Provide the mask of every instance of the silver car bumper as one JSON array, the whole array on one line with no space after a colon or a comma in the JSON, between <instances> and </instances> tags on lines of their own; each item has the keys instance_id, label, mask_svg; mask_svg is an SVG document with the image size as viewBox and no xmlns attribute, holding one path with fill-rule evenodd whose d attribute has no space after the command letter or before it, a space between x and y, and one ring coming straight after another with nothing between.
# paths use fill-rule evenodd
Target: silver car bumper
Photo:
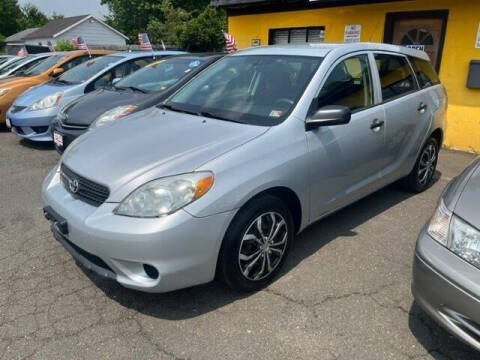
<instances>
[{"instance_id":1,"label":"silver car bumper","mask_svg":"<svg viewBox=\"0 0 480 360\"><path fill-rule=\"evenodd\" d=\"M218 254L224 234L235 212L222 213L206 217L194 217L183 209L166 217L151 219L144 219L114 215L113 210L119 204L107 203L95 207L74 198L65 190L59 179L59 172L52 171L45 179L42 189L42 196L45 207L51 209L67 222L65 229L53 221L52 229L56 238L74 257L79 263L103 276L114 279L126 287L148 292L165 292L208 282L214 279ZM159 273L152 275L151 266Z\"/></svg>"},{"instance_id":2,"label":"silver car bumper","mask_svg":"<svg viewBox=\"0 0 480 360\"><path fill-rule=\"evenodd\" d=\"M418 238L413 267L412 293L418 305L438 323L448 331L463 341L476 349L480 351L480 270L472 266L438 243L429 236L424 229Z\"/></svg>"}]
</instances>

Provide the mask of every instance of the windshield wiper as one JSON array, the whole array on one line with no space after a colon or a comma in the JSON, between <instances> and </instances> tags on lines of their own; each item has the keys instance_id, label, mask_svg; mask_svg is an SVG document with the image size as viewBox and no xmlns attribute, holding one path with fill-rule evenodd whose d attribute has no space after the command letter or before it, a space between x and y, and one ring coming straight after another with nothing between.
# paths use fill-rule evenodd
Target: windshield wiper
<instances>
[{"instance_id":1,"label":"windshield wiper","mask_svg":"<svg viewBox=\"0 0 480 360\"><path fill-rule=\"evenodd\" d=\"M244 123L244 122L237 120L232 119L223 117L218 115L207 112L200 112L197 114L208 118L209 118L221 120L233 122L240 123Z\"/></svg>"},{"instance_id":2,"label":"windshield wiper","mask_svg":"<svg viewBox=\"0 0 480 360\"><path fill-rule=\"evenodd\" d=\"M134 86L114 86L114 88L119 89L130 89L134 91L143 92L141 93L146 93L148 92L144 90Z\"/></svg>"},{"instance_id":3,"label":"windshield wiper","mask_svg":"<svg viewBox=\"0 0 480 360\"><path fill-rule=\"evenodd\" d=\"M158 106L163 109L167 109L176 112L184 113L194 115L201 115L197 112L191 111L174 107L174 106L167 104L162 104Z\"/></svg>"},{"instance_id":4,"label":"windshield wiper","mask_svg":"<svg viewBox=\"0 0 480 360\"><path fill-rule=\"evenodd\" d=\"M60 79L58 79L58 78L54 80L54 83L66 84L70 84L72 83L66 80Z\"/></svg>"}]
</instances>

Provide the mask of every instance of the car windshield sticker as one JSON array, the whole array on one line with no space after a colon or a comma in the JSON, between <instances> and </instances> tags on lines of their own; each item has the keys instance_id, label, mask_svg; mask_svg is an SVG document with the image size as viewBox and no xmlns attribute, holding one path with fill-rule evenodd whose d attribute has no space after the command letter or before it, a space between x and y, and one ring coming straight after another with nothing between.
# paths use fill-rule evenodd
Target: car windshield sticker
<instances>
[{"instance_id":1,"label":"car windshield sticker","mask_svg":"<svg viewBox=\"0 0 480 360\"><path fill-rule=\"evenodd\" d=\"M283 111L281 110L273 110L271 111L269 116L272 117L279 117L281 116Z\"/></svg>"},{"instance_id":2,"label":"car windshield sticker","mask_svg":"<svg viewBox=\"0 0 480 360\"><path fill-rule=\"evenodd\" d=\"M189 67L192 68L197 67L200 63L200 61L199 60L195 60L191 62L190 61Z\"/></svg>"}]
</instances>

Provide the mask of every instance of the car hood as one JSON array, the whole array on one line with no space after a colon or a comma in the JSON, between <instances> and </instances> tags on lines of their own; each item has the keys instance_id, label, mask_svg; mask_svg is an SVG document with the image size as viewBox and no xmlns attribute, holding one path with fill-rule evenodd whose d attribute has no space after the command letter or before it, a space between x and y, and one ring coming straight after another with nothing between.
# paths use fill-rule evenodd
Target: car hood
<instances>
[{"instance_id":1,"label":"car hood","mask_svg":"<svg viewBox=\"0 0 480 360\"><path fill-rule=\"evenodd\" d=\"M101 115L107 111L119 106L126 105L137 105L140 109L144 108L143 104L149 100L159 96L156 94L146 94L141 92L128 89L124 90L100 89L85 95L76 100L73 104L68 105L68 109L65 113L67 118L63 122L74 125L89 125Z\"/></svg>"},{"instance_id":2,"label":"car hood","mask_svg":"<svg viewBox=\"0 0 480 360\"><path fill-rule=\"evenodd\" d=\"M60 85L52 83L47 83L40 85L26 91L22 94L14 101L14 105L19 106L30 106L35 102L47 96L58 92L62 92L64 93L79 85L68 85L60 84Z\"/></svg>"},{"instance_id":3,"label":"car hood","mask_svg":"<svg viewBox=\"0 0 480 360\"><path fill-rule=\"evenodd\" d=\"M118 202L140 185L160 177L193 171L209 161L265 133L269 128L230 122L163 110L153 107L118 120L114 123L90 131L73 142L67 149L62 158L62 163L80 175L109 187L111 195L108 202Z\"/></svg>"},{"instance_id":4,"label":"car hood","mask_svg":"<svg viewBox=\"0 0 480 360\"><path fill-rule=\"evenodd\" d=\"M478 204L480 203L480 162L477 160L475 163L475 167L473 171L471 171L471 176L467 179L464 187L457 201L453 212L474 226L478 229L480 229L480 213Z\"/></svg>"}]
</instances>

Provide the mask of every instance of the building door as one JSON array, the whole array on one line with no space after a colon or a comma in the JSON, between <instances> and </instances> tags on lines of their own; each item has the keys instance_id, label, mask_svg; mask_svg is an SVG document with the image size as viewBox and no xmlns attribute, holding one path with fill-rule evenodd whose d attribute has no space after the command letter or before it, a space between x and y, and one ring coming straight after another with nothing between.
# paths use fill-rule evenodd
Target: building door
<instances>
[{"instance_id":1,"label":"building door","mask_svg":"<svg viewBox=\"0 0 480 360\"><path fill-rule=\"evenodd\" d=\"M431 60L437 71L439 70L440 66L442 52L448 15L448 10L442 11L413 12L401 13L391 13L387 14L386 20L384 42L410 47L425 51L429 55Z\"/></svg>"}]
</instances>

